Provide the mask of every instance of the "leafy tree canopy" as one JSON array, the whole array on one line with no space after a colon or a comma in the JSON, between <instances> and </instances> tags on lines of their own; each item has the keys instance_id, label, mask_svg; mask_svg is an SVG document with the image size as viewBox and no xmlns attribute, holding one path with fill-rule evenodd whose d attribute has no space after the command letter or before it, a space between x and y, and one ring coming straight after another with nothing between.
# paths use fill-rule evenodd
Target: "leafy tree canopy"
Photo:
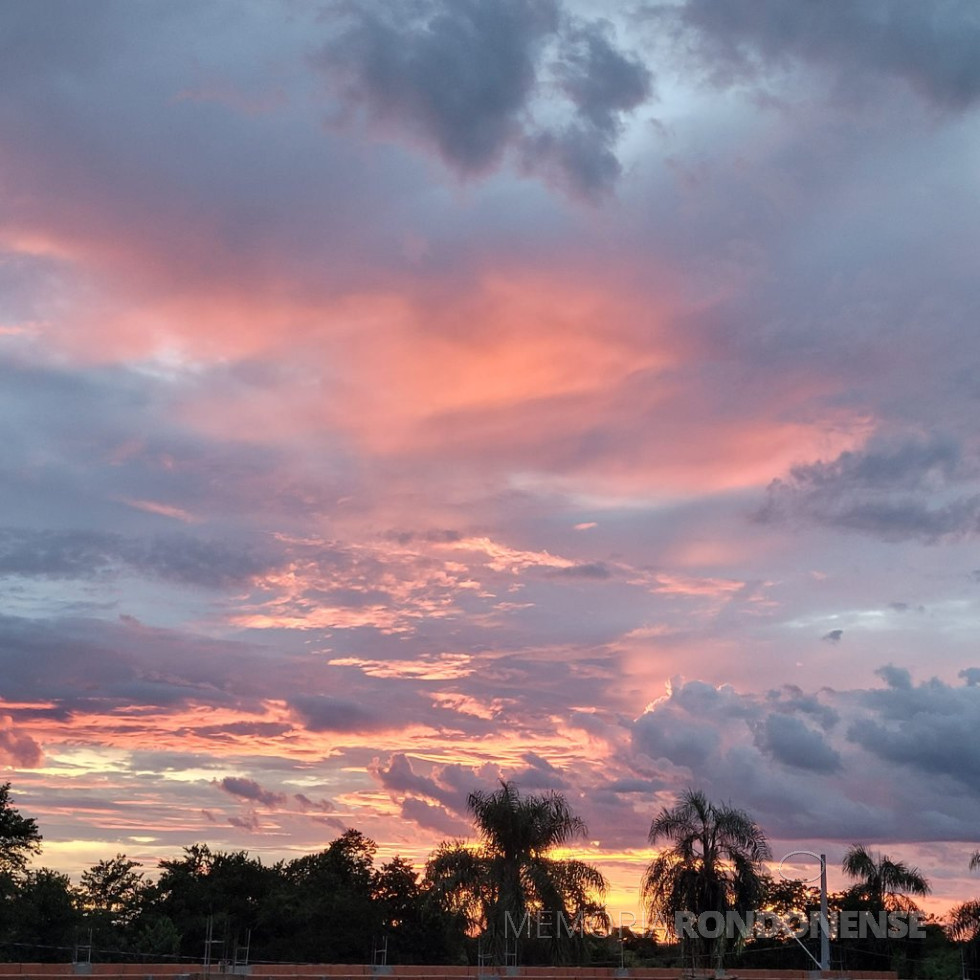
<instances>
[{"instance_id":1,"label":"leafy tree canopy","mask_svg":"<svg viewBox=\"0 0 980 980\"><path fill-rule=\"evenodd\" d=\"M10 797L10 782L0 785L0 874L18 874L23 872L29 858L33 855L40 853L42 837L33 818L24 817L12 804Z\"/></svg>"}]
</instances>

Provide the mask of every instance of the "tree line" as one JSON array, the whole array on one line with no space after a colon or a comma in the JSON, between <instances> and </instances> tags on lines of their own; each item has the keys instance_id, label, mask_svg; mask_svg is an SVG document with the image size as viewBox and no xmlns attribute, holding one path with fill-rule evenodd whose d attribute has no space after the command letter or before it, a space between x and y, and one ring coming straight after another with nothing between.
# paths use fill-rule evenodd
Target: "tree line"
<instances>
[{"instance_id":1,"label":"tree line","mask_svg":"<svg viewBox=\"0 0 980 980\"><path fill-rule=\"evenodd\" d=\"M184 848L181 856L160 861L155 878L123 853L96 863L74 885L65 874L30 863L40 853L42 837L34 819L23 816L11 802L9 783L0 787L0 959L9 961L124 960L250 961L448 964L587 963L592 965L810 969L817 945L812 935L801 940L777 928L734 935L678 931L675 916L765 911L802 920L819 910L819 891L811 884L765 871L772 854L765 834L748 813L691 789L653 819L648 839L658 852L643 875L640 889L649 927L615 920L604 904L607 883L597 868L560 852L586 835L586 827L560 793L522 795L514 784L502 780L499 790L471 792L467 802L478 841L444 841L420 870L398 857L377 865L375 842L351 828L318 852L268 865L244 851L217 851L200 842ZM844 969L897 969L901 976L938 980L965 977L980 964L980 899L953 908L945 925L924 916L922 938L870 935L834 939L832 967ZM848 849L841 867L852 885L828 898L833 912L917 913L915 898L929 894L930 884L919 870L857 844ZM980 867L979 851L970 866Z\"/></svg>"}]
</instances>

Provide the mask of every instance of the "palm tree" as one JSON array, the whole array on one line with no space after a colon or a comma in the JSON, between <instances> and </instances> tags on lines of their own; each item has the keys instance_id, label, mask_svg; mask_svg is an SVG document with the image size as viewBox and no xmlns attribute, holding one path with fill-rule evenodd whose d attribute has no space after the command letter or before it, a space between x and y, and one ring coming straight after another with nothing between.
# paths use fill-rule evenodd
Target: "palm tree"
<instances>
[{"instance_id":1,"label":"palm tree","mask_svg":"<svg viewBox=\"0 0 980 980\"><path fill-rule=\"evenodd\" d=\"M955 906L950 912L950 919L947 930L951 938L958 941L975 942L980 935L980 899L971 899Z\"/></svg>"},{"instance_id":2,"label":"palm tree","mask_svg":"<svg viewBox=\"0 0 980 980\"><path fill-rule=\"evenodd\" d=\"M950 935L954 940L963 940L969 942L973 942L980 937L980 899L971 899L957 905L950 911L950 921L947 928ZM980 869L980 850L973 852L969 862L970 871Z\"/></svg>"},{"instance_id":3,"label":"palm tree","mask_svg":"<svg viewBox=\"0 0 980 980\"><path fill-rule=\"evenodd\" d=\"M698 916L705 912L747 912L756 908L762 893L764 880L762 864L771 854L765 834L747 813L730 805L710 803L702 791L688 789L674 809L663 808L651 825L648 839L652 845L667 844L647 869L642 882L642 894L652 918L661 920L674 935L675 913L686 912ZM713 958L718 969L722 966L726 938L723 933L716 938L697 936L689 947L694 967ZM687 938L681 935L682 944L687 945Z\"/></svg>"},{"instance_id":4,"label":"palm tree","mask_svg":"<svg viewBox=\"0 0 980 980\"><path fill-rule=\"evenodd\" d=\"M604 915L601 899L607 885L600 871L582 861L548 856L553 850L567 845L587 832L584 822L572 813L564 797L556 793L522 796L513 784L502 780L499 791L470 793L467 804L481 838L478 846L472 848L459 841L442 843L427 865L427 877L450 910L465 915L471 929L481 929L496 963L505 963L507 951L520 935L550 939L554 959L567 960L580 916Z\"/></svg>"},{"instance_id":5,"label":"palm tree","mask_svg":"<svg viewBox=\"0 0 980 980\"><path fill-rule=\"evenodd\" d=\"M848 892L850 896L866 904L872 912L891 911L917 911L917 907L909 895L926 896L931 890L928 881L918 869L899 861L893 861L886 855L872 851L862 844L854 844L847 851L841 864L845 874L857 880Z\"/></svg>"}]
</instances>

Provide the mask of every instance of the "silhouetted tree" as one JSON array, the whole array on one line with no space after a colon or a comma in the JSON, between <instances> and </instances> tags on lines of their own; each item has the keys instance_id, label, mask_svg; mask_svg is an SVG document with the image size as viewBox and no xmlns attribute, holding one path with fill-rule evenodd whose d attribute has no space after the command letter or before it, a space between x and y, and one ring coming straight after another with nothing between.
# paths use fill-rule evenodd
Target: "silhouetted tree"
<instances>
[{"instance_id":1,"label":"silhouetted tree","mask_svg":"<svg viewBox=\"0 0 980 980\"><path fill-rule=\"evenodd\" d=\"M842 910L867 912L877 919L887 912L918 912L918 907L910 896L925 896L931 891L928 882L918 869L874 851L861 844L854 844L846 852L841 866L846 875L856 881L842 896ZM902 941L896 938L876 935L874 927L866 927L865 935L841 940L839 944L846 966L852 969L877 969L890 968L900 970L903 976L911 973L910 959L918 958L922 950L922 941Z\"/></svg>"},{"instance_id":2,"label":"silhouetted tree","mask_svg":"<svg viewBox=\"0 0 980 980\"><path fill-rule=\"evenodd\" d=\"M971 899L957 905L951 910L948 931L953 939L966 942L975 945L980 939L980 899ZM980 869L980 851L974 851L969 862L970 871Z\"/></svg>"},{"instance_id":3,"label":"silhouetted tree","mask_svg":"<svg viewBox=\"0 0 980 980\"><path fill-rule=\"evenodd\" d=\"M15 943L19 959L46 961L63 961L69 958L81 926L81 915L76 906L71 882L66 875L47 868L25 870L18 880L16 890L3 911L9 933L8 942Z\"/></svg>"},{"instance_id":4,"label":"silhouetted tree","mask_svg":"<svg viewBox=\"0 0 980 980\"><path fill-rule=\"evenodd\" d=\"M118 854L113 858L100 861L82 874L78 894L83 909L102 916L113 925L127 925L138 915L147 885L139 862L129 860L125 854Z\"/></svg>"},{"instance_id":5,"label":"silhouetted tree","mask_svg":"<svg viewBox=\"0 0 980 980\"><path fill-rule=\"evenodd\" d=\"M16 875L23 872L29 857L40 853L42 837L38 830L35 819L22 816L18 809L13 806L10 797L10 785L8 781L0 786L0 875Z\"/></svg>"},{"instance_id":6,"label":"silhouetted tree","mask_svg":"<svg viewBox=\"0 0 980 980\"><path fill-rule=\"evenodd\" d=\"M278 899L268 904L261 921L269 958L286 958L317 962L367 962L371 956L374 943L381 933L381 917L372 897L374 879L373 856L376 850L376 843L357 830L349 829L322 851L299 858L279 867Z\"/></svg>"},{"instance_id":7,"label":"silhouetted tree","mask_svg":"<svg viewBox=\"0 0 980 980\"><path fill-rule=\"evenodd\" d=\"M746 812L728 805L709 802L703 792L691 789L685 792L678 804L671 809L663 808L651 825L649 840L652 845L666 845L647 869L642 884L642 894L652 915L660 917L672 930L675 913L685 911L699 917L702 913L735 911L743 914L758 907L763 891L762 862L771 855L765 834ZM717 938L699 936L694 939L684 938L682 943L699 966L699 960L712 961L720 969L727 943L723 931Z\"/></svg>"},{"instance_id":8,"label":"silhouetted tree","mask_svg":"<svg viewBox=\"0 0 980 980\"><path fill-rule=\"evenodd\" d=\"M571 811L564 797L556 793L522 796L513 784L503 781L496 792L473 792L467 799L481 842L473 849L459 841L442 844L428 863L427 876L450 911L465 915L473 927L481 929L496 962L503 963L508 941L515 942L518 932L528 939L543 938L538 923L544 924L551 959L561 962L571 958L581 934L574 925L581 917L605 915L601 901L607 882L597 869L581 860L552 858L551 852L586 834L585 823Z\"/></svg>"},{"instance_id":9,"label":"silhouetted tree","mask_svg":"<svg viewBox=\"0 0 980 980\"><path fill-rule=\"evenodd\" d=\"M872 851L862 844L854 844L847 851L842 862L842 869L847 876L857 880L850 890L854 897L866 903L871 912L903 910L914 911L918 908L908 895L925 896L930 892L929 883L919 870L899 861L893 861L886 855Z\"/></svg>"},{"instance_id":10,"label":"silhouetted tree","mask_svg":"<svg viewBox=\"0 0 980 980\"><path fill-rule=\"evenodd\" d=\"M214 958L231 958L236 946L244 942L246 934L260 924L264 904L275 887L277 872L244 851L229 852L211 851L204 843L185 848L183 859L159 862L162 872L154 890L154 910L172 923L181 937L180 952L186 956L202 956L208 919L212 920L212 936L215 944L211 951Z\"/></svg>"}]
</instances>

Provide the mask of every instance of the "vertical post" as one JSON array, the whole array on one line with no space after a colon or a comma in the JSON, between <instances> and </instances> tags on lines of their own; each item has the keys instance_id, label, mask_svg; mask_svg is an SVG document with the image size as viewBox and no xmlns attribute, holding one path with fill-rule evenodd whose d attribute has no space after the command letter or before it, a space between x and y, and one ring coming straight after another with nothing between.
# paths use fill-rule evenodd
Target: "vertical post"
<instances>
[{"instance_id":1,"label":"vertical post","mask_svg":"<svg viewBox=\"0 0 980 980\"><path fill-rule=\"evenodd\" d=\"M829 925L827 895L827 878L826 855L821 853L820 858L820 966L822 973L830 970L829 937Z\"/></svg>"},{"instance_id":2,"label":"vertical post","mask_svg":"<svg viewBox=\"0 0 980 980\"><path fill-rule=\"evenodd\" d=\"M210 973L211 953L213 928L213 916L209 915L206 924L206 936L204 946L204 975L209 977Z\"/></svg>"}]
</instances>

